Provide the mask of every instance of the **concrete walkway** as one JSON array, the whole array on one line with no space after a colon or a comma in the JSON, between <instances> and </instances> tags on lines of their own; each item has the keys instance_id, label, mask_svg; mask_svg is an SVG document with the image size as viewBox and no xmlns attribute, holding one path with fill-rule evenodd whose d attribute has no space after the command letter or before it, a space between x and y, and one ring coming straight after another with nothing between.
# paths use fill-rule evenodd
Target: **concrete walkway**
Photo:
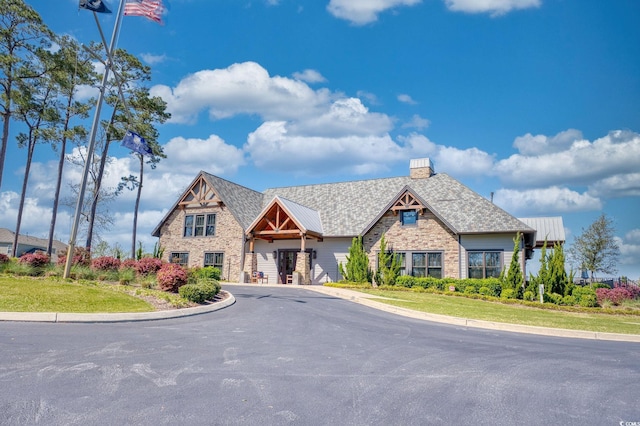
<instances>
[{"instance_id":1,"label":"concrete walkway","mask_svg":"<svg viewBox=\"0 0 640 426\"><path fill-rule=\"evenodd\" d=\"M230 283L224 282L222 287L231 288L238 286L252 286L282 288L298 288L304 290L309 290L347 300L383 311L411 318L466 327L571 338L576 338L615 341L640 342L640 335L622 334L540 327L496 322L441 315L416 311L409 309L390 305L374 300L382 297L347 289L321 286L317 285L297 286L276 284L252 284ZM156 320L183 317L211 312L225 308L235 303L235 298L230 290L229 297L222 301L203 306L170 310L135 313L84 313L14 312L0 312L0 321L70 322L123 322Z\"/></svg>"}]
</instances>

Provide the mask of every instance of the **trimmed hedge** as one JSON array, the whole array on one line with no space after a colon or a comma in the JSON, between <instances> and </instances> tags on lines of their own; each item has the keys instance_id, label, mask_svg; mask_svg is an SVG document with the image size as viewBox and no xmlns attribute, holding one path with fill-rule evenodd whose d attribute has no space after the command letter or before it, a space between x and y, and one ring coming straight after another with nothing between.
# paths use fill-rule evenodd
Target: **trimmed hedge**
<instances>
[{"instance_id":1,"label":"trimmed hedge","mask_svg":"<svg viewBox=\"0 0 640 426\"><path fill-rule=\"evenodd\" d=\"M460 292L469 294L473 294L480 291L479 289L485 288L484 292L489 292L484 295L499 297L502 291L501 281L496 278L478 279L472 278L460 279L448 278L416 277L404 275L396 278L396 286L411 288L420 287L424 289L431 288L440 291L448 291L451 286L455 287L455 292ZM471 287L474 289L466 291L467 287Z\"/></svg>"},{"instance_id":2,"label":"trimmed hedge","mask_svg":"<svg viewBox=\"0 0 640 426\"><path fill-rule=\"evenodd\" d=\"M209 280L210 281L202 281L195 284L186 284L180 287L178 291L180 296L194 303L202 303L208 300L212 300L219 292L221 287L217 282Z\"/></svg>"},{"instance_id":3,"label":"trimmed hedge","mask_svg":"<svg viewBox=\"0 0 640 426\"><path fill-rule=\"evenodd\" d=\"M188 278L186 270L179 264L170 263L168 264L164 264L157 273L157 279L158 289L165 291L178 292L179 288L187 283Z\"/></svg>"}]
</instances>

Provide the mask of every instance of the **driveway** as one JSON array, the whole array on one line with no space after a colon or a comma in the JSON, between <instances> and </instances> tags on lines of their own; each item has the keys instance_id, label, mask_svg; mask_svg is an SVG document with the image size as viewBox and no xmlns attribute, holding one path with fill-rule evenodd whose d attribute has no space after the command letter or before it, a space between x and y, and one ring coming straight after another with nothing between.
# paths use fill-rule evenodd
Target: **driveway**
<instances>
[{"instance_id":1,"label":"driveway","mask_svg":"<svg viewBox=\"0 0 640 426\"><path fill-rule=\"evenodd\" d=\"M236 296L237 304L215 312L185 318L110 324L0 322L0 424L97 425L145 424L299 425L505 425L520 424L617 425L621 422L640 422L640 345L635 343L559 338L468 328L401 317L302 288L234 286L227 289Z\"/></svg>"}]
</instances>

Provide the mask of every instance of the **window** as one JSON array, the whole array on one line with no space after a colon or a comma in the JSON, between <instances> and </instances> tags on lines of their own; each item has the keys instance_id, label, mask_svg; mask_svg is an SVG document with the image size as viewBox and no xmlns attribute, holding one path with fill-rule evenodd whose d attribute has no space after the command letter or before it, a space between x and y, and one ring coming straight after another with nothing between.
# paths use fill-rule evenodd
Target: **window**
<instances>
[{"instance_id":1,"label":"window","mask_svg":"<svg viewBox=\"0 0 640 426\"><path fill-rule=\"evenodd\" d=\"M214 214L209 214L208 216L207 214L206 232L205 236L211 236L215 235L216 215Z\"/></svg>"},{"instance_id":2,"label":"window","mask_svg":"<svg viewBox=\"0 0 640 426\"><path fill-rule=\"evenodd\" d=\"M469 272L468 274L469 278L480 278L499 277L502 267L502 259L501 252L468 252L468 268Z\"/></svg>"},{"instance_id":3,"label":"window","mask_svg":"<svg viewBox=\"0 0 640 426\"><path fill-rule=\"evenodd\" d=\"M220 252L215 252L211 253L204 253L204 266L211 266L217 268L221 271L223 270L224 260L224 253Z\"/></svg>"},{"instance_id":4,"label":"window","mask_svg":"<svg viewBox=\"0 0 640 426\"><path fill-rule=\"evenodd\" d=\"M426 268L425 259L426 253L412 253L412 276L418 277L422 277L426 276Z\"/></svg>"},{"instance_id":5,"label":"window","mask_svg":"<svg viewBox=\"0 0 640 426\"><path fill-rule=\"evenodd\" d=\"M200 236L211 236L215 235L216 214L199 214L197 215L186 215L185 220L183 236L185 237Z\"/></svg>"},{"instance_id":6,"label":"window","mask_svg":"<svg viewBox=\"0 0 640 426\"><path fill-rule=\"evenodd\" d=\"M442 278L442 252L430 252L428 253L412 253L412 276L421 277L427 276L437 278Z\"/></svg>"},{"instance_id":7,"label":"window","mask_svg":"<svg viewBox=\"0 0 640 426\"><path fill-rule=\"evenodd\" d=\"M170 256L170 262L179 264L183 266L188 266L189 253L187 252L172 252Z\"/></svg>"},{"instance_id":8,"label":"window","mask_svg":"<svg viewBox=\"0 0 640 426\"><path fill-rule=\"evenodd\" d=\"M400 266L399 271L399 275L405 275L407 274L406 269L406 253L394 253L397 258L399 261Z\"/></svg>"},{"instance_id":9,"label":"window","mask_svg":"<svg viewBox=\"0 0 640 426\"><path fill-rule=\"evenodd\" d=\"M438 278L442 278L442 253L428 253L428 262L427 275L431 277Z\"/></svg>"},{"instance_id":10,"label":"window","mask_svg":"<svg viewBox=\"0 0 640 426\"><path fill-rule=\"evenodd\" d=\"M415 210L404 210L402 211L401 212L401 222L403 226L410 225L415 225L417 222L417 211Z\"/></svg>"}]
</instances>

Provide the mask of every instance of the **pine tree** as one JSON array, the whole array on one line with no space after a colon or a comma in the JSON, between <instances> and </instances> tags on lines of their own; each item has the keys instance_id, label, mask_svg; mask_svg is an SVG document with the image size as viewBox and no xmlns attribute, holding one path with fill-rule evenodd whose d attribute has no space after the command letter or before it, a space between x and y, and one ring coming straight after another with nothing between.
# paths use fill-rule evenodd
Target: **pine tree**
<instances>
[{"instance_id":1,"label":"pine tree","mask_svg":"<svg viewBox=\"0 0 640 426\"><path fill-rule=\"evenodd\" d=\"M565 268L565 258L563 246L559 243L555 243L552 253L549 258L548 282L549 284L548 290L545 288L549 293L556 293L561 295L565 295L565 290L569 282Z\"/></svg>"},{"instance_id":2,"label":"pine tree","mask_svg":"<svg viewBox=\"0 0 640 426\"><path fill-rule=\"evenodd\" d=\"M376 284L381 285L390 286L395 285L395 283L400 271L400 260L397 254L394 253L393 250L388 250L384 234L383 233L380 243L380 252L378 255L378 270L376 276Z\"/></svg>"},{"instance_id":3,"label":"pine tree","mask_svg":"<svg viewBox=\"0 0 640 426\"><path fill-rule=\"evenodd\" d=\"M506 288L513 289L515 295L519 297L522 292L522 288L524 281L519 259L520 245L521 235L519 232L514 239L514 247L511 262L507 273L504 280Z\"/></svg>"},{"instance_id":4,"label":"pine tree","mask_svg":"<svg viewBox=\"0 0 640 426\"><path fill-rule=\"evenodd\" d=\"M369 266L369 260L366 252L364 249L362 241L362 237L354 237L351 245L349 249L349 253L346 257L347 261L345 266L343 267L342 263L339 264L340 273L346 281L362 283L365 282L371 282L372 278L372 272Z\"/></svg>"}]
</instances>

